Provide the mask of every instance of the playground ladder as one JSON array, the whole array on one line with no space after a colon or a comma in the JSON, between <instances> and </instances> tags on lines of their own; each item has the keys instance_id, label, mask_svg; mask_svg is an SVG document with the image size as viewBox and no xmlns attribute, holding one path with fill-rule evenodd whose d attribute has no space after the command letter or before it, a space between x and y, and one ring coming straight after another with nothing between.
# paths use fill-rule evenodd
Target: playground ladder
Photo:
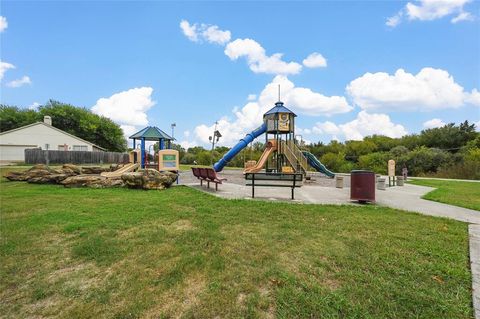
<instances>
[{"instance_id":1,"label":"playground ladder","mask_svg":"<svg viewBox=\"0 0 480 319\"><path fill-rule=\"evenodd\" d=\"M294 141L281 141L281 145L283 152L290 163L297 170L295 171L299 171L303 170L303 172L307 172L308 164L307 165L307 160L299 148L295 145Z\"/></svg>"}]
</instances>

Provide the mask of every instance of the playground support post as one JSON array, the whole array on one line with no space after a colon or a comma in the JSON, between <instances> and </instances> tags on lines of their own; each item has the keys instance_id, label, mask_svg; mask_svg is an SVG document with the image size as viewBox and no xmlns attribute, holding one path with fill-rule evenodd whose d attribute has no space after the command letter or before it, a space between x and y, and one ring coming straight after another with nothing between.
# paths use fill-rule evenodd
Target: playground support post
<instances>
[{"instance_id":1,"label":"playground support post","mask_svg":"<svg viewBox=\"0 0 480 319\"><path fill-rule=\"evenodd\" d=\"M145 140L143 137L141 140L141 168L145 168Z\"/></svg>"}]
</instances>

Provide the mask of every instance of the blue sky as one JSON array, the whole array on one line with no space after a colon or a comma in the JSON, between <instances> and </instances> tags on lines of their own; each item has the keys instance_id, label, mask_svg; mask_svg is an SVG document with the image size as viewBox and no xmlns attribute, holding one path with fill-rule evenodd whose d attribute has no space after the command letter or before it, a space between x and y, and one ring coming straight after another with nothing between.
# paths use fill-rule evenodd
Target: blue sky
<instances>
[{"instance_id":1,"label":"blue sky","mask_svg":"<svg viewBox=\"0 0 480 319\"><path fill-rule=\"evenodd\" d=\"M480 3L466 0L452 0L434 4L424 1L403 2L399 1L285 2L41 2L1 1L1 48L2 73L0 101L4 104L30 107L53 99L89 108L120 123L128 134L147 125L155 125L169 132L172 121L177 124L175 136L185 146L205 144L216 120L224 137L219 144L230 145L261 122L261 114L276 101L276 87L281 83L283 100L297 115L297 130L306 140L327 142L333 139L357 139L373 133L399 136L447 122L480 121ZM313 53L318 54L309 63L304 60Z\"/></svg>"}]
</instances>

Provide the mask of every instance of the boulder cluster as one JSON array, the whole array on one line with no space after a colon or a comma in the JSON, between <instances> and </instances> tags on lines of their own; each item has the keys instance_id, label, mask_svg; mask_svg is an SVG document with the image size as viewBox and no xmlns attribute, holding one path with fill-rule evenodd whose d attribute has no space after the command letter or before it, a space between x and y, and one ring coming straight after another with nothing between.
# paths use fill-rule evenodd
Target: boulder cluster
<instances>
[{"instance_id":1,"label":"boulder cluster","mask_svg":"<svg viewBox=\"0 0 480 319\"><path fill-rule=\"evenodd\" d=\"M112 187L124 187L144 189L164 189L170 187L178 178L177 174L169 172L162 172L152 169L141 169L135 172L127 172L118 177L107 177L99 175L103 172L114 171L120 167L114 164L110 167L90 166L83 167L71 164L65 164L60 168L52 168L43 164L38 164L25 171L19 172L9 172L4 177L11 181L25 181L29 183L46 184L60 184L70 188L75 187L105 188Z\"/></svg>"}]
</instances>

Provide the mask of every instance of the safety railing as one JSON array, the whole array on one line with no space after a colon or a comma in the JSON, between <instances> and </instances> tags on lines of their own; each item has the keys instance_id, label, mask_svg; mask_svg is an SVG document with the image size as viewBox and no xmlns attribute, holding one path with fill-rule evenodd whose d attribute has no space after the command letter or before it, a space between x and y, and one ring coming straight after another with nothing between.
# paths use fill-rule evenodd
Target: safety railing
<instances>
[{"instance_id":1,"label":"safety railing","mask_svg":"<svg viewBox=\"0 0 480 319\"><path fill-rule=\"evenodd\" d=\"M281 146L283 150L283 152L287 158L287 160L293 165L297 167L294 167L298 170L302 170L306 172L308 167L307 162L307 160L299 148L295 145L294 141L282 141Z\"/></svg>"}]
</instances>

